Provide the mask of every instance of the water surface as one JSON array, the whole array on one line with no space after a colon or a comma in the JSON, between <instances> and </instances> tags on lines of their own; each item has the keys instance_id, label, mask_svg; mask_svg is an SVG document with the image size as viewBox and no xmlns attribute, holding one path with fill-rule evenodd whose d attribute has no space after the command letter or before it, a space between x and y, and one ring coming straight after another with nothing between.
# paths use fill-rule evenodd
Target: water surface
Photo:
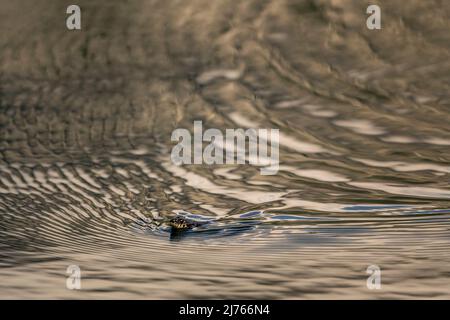
<instances>
[{"instance_id":1,"label":"water surface","mask_svg":"<svg viewBox=\"0 0 450 320\"><path fill-rule=\"evenodd\" d=\"M1 1L0 39L0 298L259 298L263 299L322 298L450 298L450 77L450 5L444 1L377 1L382 9L382 31L366 29L366 1L248 1L234 2L217 0L163 1L77 1L82 9L82 31L68 31L65 26L66 1ZM207 128L280 128L280 172L275 176L262 176L256 166L197 165L175 166L170 159L172 131L177 128L192 129L194 120L201 120ZM189 215L209 221L204 227L174 236L158 223L178 214ZM66 268L74 263L82 269L81 291L66 290ZM368 290L366 268L374 264L382 269L382 290Z\"/></svg>"}]
</instances>

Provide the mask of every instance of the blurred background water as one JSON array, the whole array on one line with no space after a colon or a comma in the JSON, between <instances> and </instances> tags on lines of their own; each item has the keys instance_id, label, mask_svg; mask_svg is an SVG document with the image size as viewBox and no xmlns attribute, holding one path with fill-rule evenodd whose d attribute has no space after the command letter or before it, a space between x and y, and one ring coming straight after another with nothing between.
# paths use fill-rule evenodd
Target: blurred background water
<instances>
[{"instance_id":1,"label":"blurred background water","mask_svg":"<svg viewBox=\"0 0 450 320\"><path fill-rule=\"evenodd\" d=\"M65 25L67 1L25 0L1 1L0 19L0 298L414 298L450 298L450 58L450 2L436 0L384 1L316 0L225 1L219 0L159 1L80 1L82 31L68 31ZM239 165L172 165L170 133L177 128L191 128L195 119L210 128L280 128L280 172L274 176L261 176L258 167ZM173 236L155 223L178 214L195 215L211 221L206 227ZM382 14L382 30L366 29L367 5L379 4ZM74 264L81 268L82 290L66 290L67 266ZM373 264L382 268L382 290L368 290L366 268Z\"/></svg>"}]
</instances>

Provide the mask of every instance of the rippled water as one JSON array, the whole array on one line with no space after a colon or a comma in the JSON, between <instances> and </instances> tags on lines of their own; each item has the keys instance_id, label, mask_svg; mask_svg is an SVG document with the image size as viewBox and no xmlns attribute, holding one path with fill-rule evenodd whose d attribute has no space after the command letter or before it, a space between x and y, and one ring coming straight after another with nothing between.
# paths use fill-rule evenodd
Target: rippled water
<instances>
[{"instance_id":1,"label":"rippled water","mask_svg":"<svg viewBox=\"0 0 450 320\"><path fill-rule=\"evenodd\" d=\"M68 31L65 27L65 1L19 1L1 1L0 27L0 298L443 298L450 298L450 58L450 4L445 1L377 1L382 10L382 31L366 29L366 1L226 1L216 0L164 1L77 1L82 9L82 31ZM274 176L262 176L256 166L172 165L170 133L176 128L191 128L195 119L210 128L280 128L280 172ZM162 224L176 213L208 222L193 230L172 235ZM82 290L66 290L66 268L74 263L82 269ZM366 267L377 264L382 270L382 290L368 290Z\"/></svg>"}]
</instances>

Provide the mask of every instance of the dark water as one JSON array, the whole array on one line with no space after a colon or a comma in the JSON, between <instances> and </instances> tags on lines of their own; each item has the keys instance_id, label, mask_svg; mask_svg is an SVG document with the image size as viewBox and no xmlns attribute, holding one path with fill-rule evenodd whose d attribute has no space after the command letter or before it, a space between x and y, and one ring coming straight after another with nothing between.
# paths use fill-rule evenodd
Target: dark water
<instances>
[{"instance_id":1,"label":"dark water","mask_svg":"<svg viewBox=\"0 0 450 320\"><path fill-rule=\"evenodd\" d=\"M377 1L382 10L382 30L368 30L365 26L367 1L247 1L235 2L216 0L164 1L77 1L82 9L82 31L67 31L65 24L67 1L1 1L0 31L0 298L450 298L450 6L448 1ZM280 128L280 172L275 176L262 176L255 166L174 166L170 159L172 131L177 128L192 128L193 120L202 120L207 128ZM200 228L173 236L158 223L177 214L195 215L209 222ZM74 263L82 269L82 290L66 290L66 268ZM382 270L382 290L368 290L366 267L377 264Z\"/></svg>"}]
</instances>

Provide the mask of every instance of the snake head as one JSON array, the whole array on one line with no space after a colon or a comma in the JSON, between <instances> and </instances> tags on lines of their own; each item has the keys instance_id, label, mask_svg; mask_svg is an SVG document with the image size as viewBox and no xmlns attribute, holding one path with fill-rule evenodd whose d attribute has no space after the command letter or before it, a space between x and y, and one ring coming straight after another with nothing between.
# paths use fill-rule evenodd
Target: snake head
<instances>
[{"instance_id":1,"label":"snake head","mask_svg":"<svg viewBox=\"0 0 450 320\"><path fill-rule=\"evenodd\" d=\"M171 219L168 223L168 225L175 229L180 230L189 229L190 227L186 220L180 217L178 217Z\"/></svg>"}]
</instances>

